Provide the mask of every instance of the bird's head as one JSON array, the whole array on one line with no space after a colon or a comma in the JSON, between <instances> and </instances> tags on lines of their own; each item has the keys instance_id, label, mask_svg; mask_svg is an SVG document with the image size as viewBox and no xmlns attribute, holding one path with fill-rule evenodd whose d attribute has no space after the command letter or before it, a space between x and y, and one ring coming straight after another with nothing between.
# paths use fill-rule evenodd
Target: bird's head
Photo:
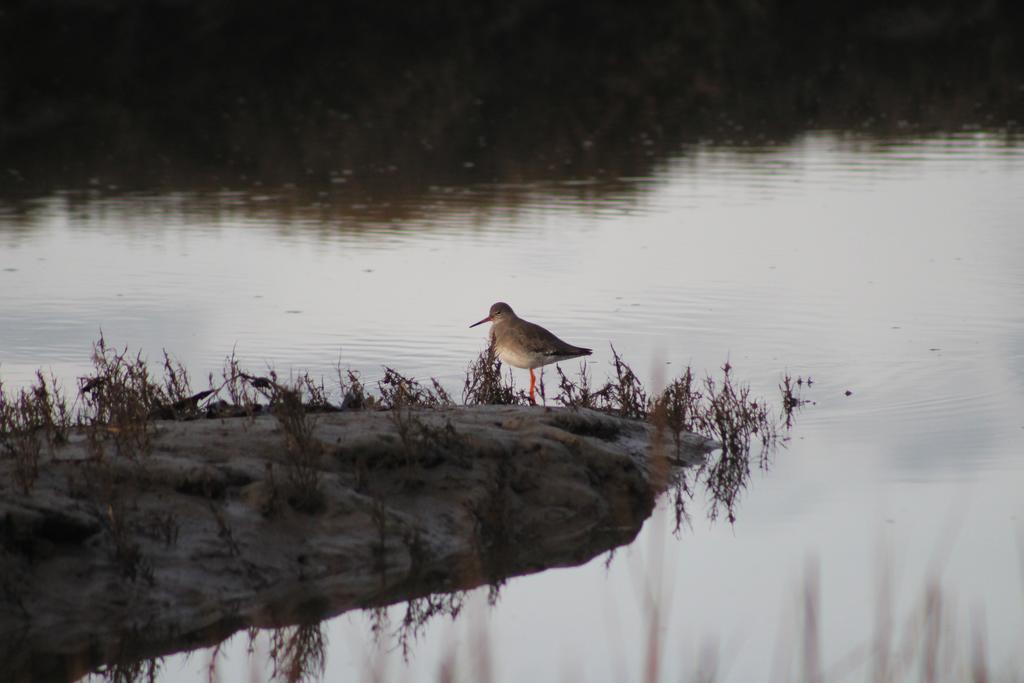
<instances>
[{"instance_id":1,"label":"bird's head","mask_svg":"<svg viewBox=\"0 0 1024 683\"><path fill-rule=\"evenodd\" d=\"M503 302L497 302L491 306L487 317L471 325L471 328L486 322L498 323L503 320L509 319L515 316L514 312L509 305Z\"/></svg>"}]
</instances>

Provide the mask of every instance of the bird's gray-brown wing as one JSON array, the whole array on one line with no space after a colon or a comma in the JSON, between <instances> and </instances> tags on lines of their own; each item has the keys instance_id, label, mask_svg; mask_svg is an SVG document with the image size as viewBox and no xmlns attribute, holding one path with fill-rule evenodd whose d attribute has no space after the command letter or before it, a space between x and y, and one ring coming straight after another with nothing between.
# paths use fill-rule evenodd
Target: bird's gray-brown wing
<instances>
[{"instance_id":1,"label":"bird's gray-brown wing","mask_svg":"<svg viewBox=\"0 0 1024 683\"><path fill-rule=\"evenodd\" d=\"M533 323L522 321L522 325L511 331L515 338L516 342L521 344L524 349L536 354L553 357L590 355L593 351L587 348L574 346L562 340L546 329Z\"/></svg>"}]
</instances>

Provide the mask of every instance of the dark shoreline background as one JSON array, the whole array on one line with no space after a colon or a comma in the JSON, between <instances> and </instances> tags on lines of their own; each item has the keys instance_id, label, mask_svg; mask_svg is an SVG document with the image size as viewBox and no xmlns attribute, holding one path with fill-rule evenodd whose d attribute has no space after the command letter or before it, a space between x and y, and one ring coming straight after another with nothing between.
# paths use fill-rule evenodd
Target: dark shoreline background
<instances>
[{"instance_id":1,"label":"dark shoreline background","mask_svg":"<svg viewBox=\"0 0 1024 683\"><path fill-rule=\"evenodd\" d=\"M1024 118L1024 6L1011 0L905 3L795 0L615 3L604 1L434 2L422 5L382 2L245 3L238 1L22 0L0 11L0 153L5 161L0 196L109 185L125 189L179 190L249 187L254 182L316 186L346 173L415 191L429 185L631 175L650 169L652 150L695 141L772 144L813 129L865 131L882 136L982 128L1015 134Z\"/></svg>"}]
</instances>

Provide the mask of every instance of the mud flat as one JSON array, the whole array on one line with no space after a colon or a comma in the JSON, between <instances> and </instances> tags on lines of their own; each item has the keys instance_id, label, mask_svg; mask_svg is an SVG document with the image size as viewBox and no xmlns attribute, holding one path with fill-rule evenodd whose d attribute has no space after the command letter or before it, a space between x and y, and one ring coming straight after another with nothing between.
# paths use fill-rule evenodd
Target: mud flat
<instances>
[{"instance_id":1,"label":"mud flat","mask_svg":"<svg viewBox=\"0 0 1024 683\"><path fill-rule=\"evenodd\" d=\"M0 460L0 657L15 681L75 679L102 664L137 660L215 643L242 628L308 623L343 612L502 582L511 576L582 563L635 537L674 467L701 460L711 444L697 435L672 448L670 463L649 424L583 409L506 406L483 406L424 410L358 411L309 416L307 439L298 443L278 416L157 422L143 453L106 444L101 458L85 433L73 431L69 443L41 456L38 479L27 493L15 486L10 459Z\"/></svg>"}]
</instances>

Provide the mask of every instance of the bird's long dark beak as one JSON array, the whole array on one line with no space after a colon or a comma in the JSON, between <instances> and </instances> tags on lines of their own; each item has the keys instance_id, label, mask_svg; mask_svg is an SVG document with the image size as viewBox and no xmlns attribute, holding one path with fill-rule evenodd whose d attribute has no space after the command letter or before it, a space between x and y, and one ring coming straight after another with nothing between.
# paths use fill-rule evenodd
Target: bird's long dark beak
<instances>
[{"instance_id":1,"label":"bird's long dark beak","mask_svg":"<svg viewBox=\"0 0 1024 683\"><path fill-rule=\"evenodd\" d=\"M480 325L484 323L489 322L490 322L492 317L488 316L483 319L471 325L470 324L470 328Z\"/></svg>"}]
</instances>

